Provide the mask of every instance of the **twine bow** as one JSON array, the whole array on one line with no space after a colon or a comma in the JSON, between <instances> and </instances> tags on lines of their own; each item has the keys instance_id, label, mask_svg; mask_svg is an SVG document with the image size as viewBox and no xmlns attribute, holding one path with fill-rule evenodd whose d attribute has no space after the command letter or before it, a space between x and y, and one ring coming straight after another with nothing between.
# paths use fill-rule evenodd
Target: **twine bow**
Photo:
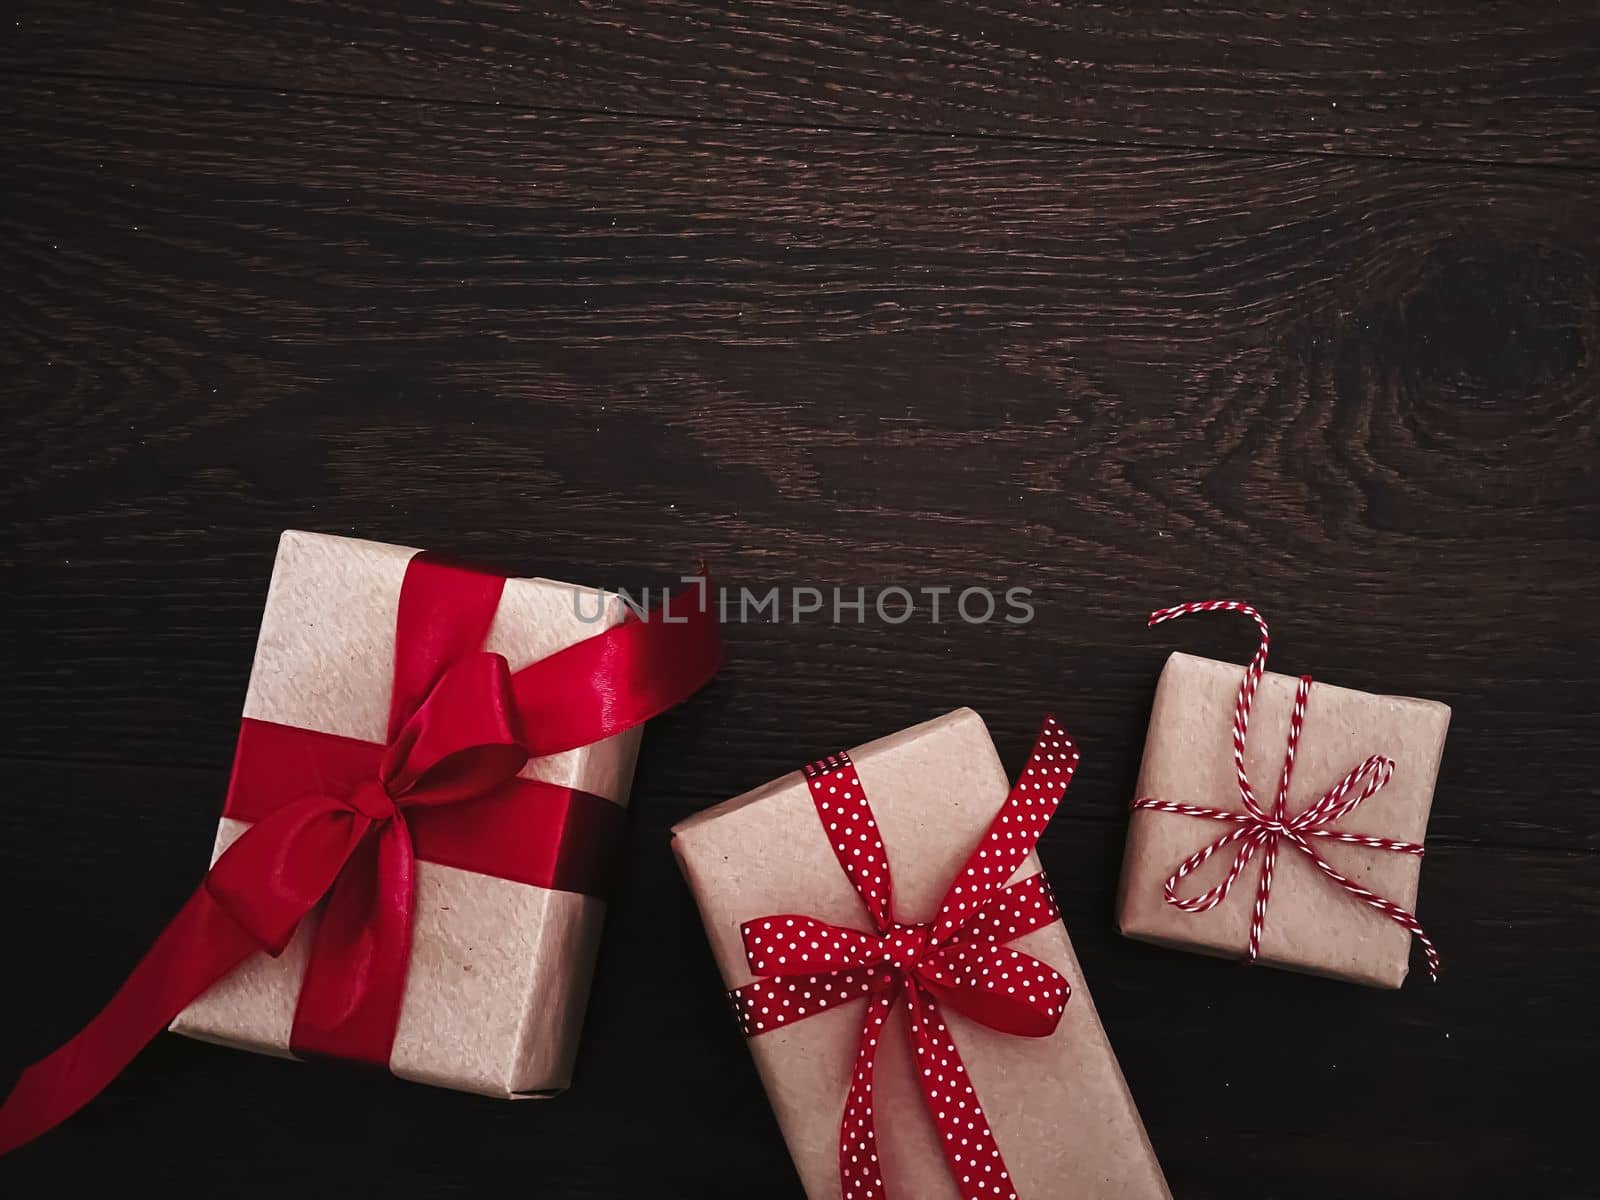
<instances>
[{"instance_id":1,"label":"twine bow","mask_svg":"<svg viewBox=\"0 0 1600 1200\"><path fill-rule=\"evenodd\" d=\"M1300 851L1326 877L1353 896L1409 931L1422 946L1431 978L1437 980L1440 962L1435 948L1412 912L1352 881L1314 850L1311 839L1321 839L1421 857L1425 848L1417 843L1350 833L1332 827L1388 784L1396 764L1384 755L1372 755L1297 815L1288 815L1288 794L1312 681L1310 676L1300 676L1292 710L1285 758L1271 810L1264 809L1254 794L1245 766L1244 749L1252 705L1269 650L1269 632L1265 620L1253 607L1236 601L1216 600L1181 604L1151 614L1150 627L1192 613L1216 611L1240 612L1254 620L1262 636L1257 651L1247 667L1235 703L1232 736L1233 758L1243 813L1146 797L1134 801L1133 808L1197 817L1237 826L1186 858L1162 885L1166 902L1188 913L1207 912L1222 903L1258 851L1264 858L1251 916L1247 961L1257 961L1273 883L1276 858L1281 843ZM1199 896L1183 897L1177 891L1179 884L1213 855L1236 844L1239 848L1223 881Z\"/></svg>"},{"instance_id":2,"label":"twine bow","mask_svg":"<svg viewBox=\"0 0 1600 1200\"><path fill-rule=\"evenodd\" d=\"M902 995L907 1001L910 1042L924 1098L962 1200L1017 1200L1014 1186L941 1011L941 1003L990 1028L1016 1036L1043 1037L1055 1031L1070 995L1070 985L1053 968L1005 944L1059 920L1059 911L1043 874L1005 885L1032 851L1063 796L1080 758L1072 742L1051 716L1046 718L1027 765L983 838L952 882L932 922L900 925L893 917L892 883L887 855L863 787L848 753L831 756L804 768L817 814L840 864L872 918L872 932L843 927L794 913L762 917L742 925L746 957L758 980L729 993L746 1036L762 1035L863 996L869 997L840 1131L839 1164L843 1200L885 1200L874 1122L873 1082L879 1036L889 1013Z\"/></svg>"}]
</instances>

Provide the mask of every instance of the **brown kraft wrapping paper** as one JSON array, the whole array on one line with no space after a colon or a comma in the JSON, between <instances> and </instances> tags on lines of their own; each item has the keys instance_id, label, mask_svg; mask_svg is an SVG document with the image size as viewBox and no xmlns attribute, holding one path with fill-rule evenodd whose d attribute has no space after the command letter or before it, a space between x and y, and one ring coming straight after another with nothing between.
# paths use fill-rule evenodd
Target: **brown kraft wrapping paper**
<instances>
[{"instance_id":1,"label":"brown kraft wrapping paper","mask_svg":"<svg viewBox=\"0 0 1600 1200\"><path fill-rule=\"evenodd\" d=\"M1169 1198L1158 1163L1103 1029L1063 924L1059 921L1008 944L1058 970L1072 985L1071 999L1054 1034L1042 1039L1009 1036L943 1011L1021 1198ZM700 909L716 961L730 990L752 981L740 938L741 923L767 913L798 911L841 925L869 929L869 918L828 844L803 776L797 771L681 822L674 830L673 848ZM980 716L965 708L850 751L888 849L898 921L913 923L931 920L952 878L980 840L1009 793L1009 782ZM838 1200L838 1134L865 1008L864 999L748 1040L750 1048L808 1198ZM960 1200L913 1072L903 1005L896 1006L881 1041L874 1092L884 1182L891 1200ZM1042 869L1031 854L1015 877L1026 878Z\"/></svg>"},{"instance_id":2,"label":"brown kraft wrapping paper","mask_svg":"<svg viewBox=\"0 0 1600 1200\"><path fill-rule=\"evenodd\" d=\"M1312 683L1287 808L1295 815L1372 754L1388 756L1396 765L1390 782L1334 828L1423 844L1451 709L1440 702L1367 693L1316 682ZM1383 988L1398 988L1407 977L1412 935L1323 876L1302 854L1287 846L1279 849L1261 943L1262 963ZM1174 652L1161 673L1151 714L1136 796L1242 812L1230 746L1234 705L1245 667ZM1227 829L1218 822L1159 811L1135 810L1131 818L1118 904L1119 927L1126 936L1178 948L1242 960L1248 946L1250 915L1264 857L1257 853L1222 903L1205 913L1189 913L1165 902L1162 885L1182 861ZM1297 679L1268 671L1261 678L1250 717L1245 762L1256 795L1269 803L1281 774ZM1413 855L1318 839L1316 849L1332 866L1363 887L1415 912L1422 861ZM1197 895L1221 881L1233 857L1232 850L1216 854L1180 884L1180 895Z\"/></svg>"},{"instance_id":3,"label":"brown kraft wrapping paper","mask_svg":"<svg viewBox=\"0 0 1600 1200\"><path fill-rule=\"evenodd\" d=\"M502 1098L549 1095L568 1086L603 918L604 901L418 861L412 953L390 1067L401 1078ZM246 717L377 742L384 741L390 696L398 599L411 548L288 530L280 541L244 708ZM179 1015L170 1028L188 1036L262 1053L289 1056L290 1029L317 914L312 912L279 958L256 955ZM580 618L571 586L541 579L510 579L505 587L485 648L505 656L514 671L621 621L626 610L613 596L597 621L595 595L585 591ZM531 760L520 774L589 792L625 806L642 731L634 729L577 750ZM225 817L219 827L212 862L248 827Z\"/></svg>"}]
</instances>

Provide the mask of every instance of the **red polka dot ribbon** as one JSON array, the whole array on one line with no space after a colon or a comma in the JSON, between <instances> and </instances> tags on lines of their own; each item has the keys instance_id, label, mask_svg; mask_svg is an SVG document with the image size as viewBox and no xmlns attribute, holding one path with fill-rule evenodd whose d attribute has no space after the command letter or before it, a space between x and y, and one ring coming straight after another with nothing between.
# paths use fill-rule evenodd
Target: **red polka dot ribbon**
<instances>
[{"instance_id":1,"label":"red polka dot ribbon","mask_svg":"<svg viewBox=\"0 0 1600 1200\"><path fill-rule=\"evenodd\" d=\"M977 848L956 875L933 921L913 926L895 922L889 860L861 782L847 753L835 755L805 767L817 815L839 862L871 916L872 931L845 928L799 914L766 915L741 926L747 959L758 980L729 994L746 1035L762 1035L860 997L868 1000L840 1133L839 1160L843 1200L886 1200L876 1141L873 1088L876 1054L883 1025L898 999L907 1001L910 1041L925 1102L963 1200L1017 1200L1013 1184L954 1041L941 1015L941 1005L1003 1033L1040 1038L1054 1032L1070 995L1070 985L1053 968L1005 944L1059 920L1059 911L1043 874L1006 885L1033 849L1066 792L1080 755L1053 717L1047 716L1028 762Z\"/></svg>"},{"instance_id":2,"label":"red polka dot ribbon","mask_svg":"<svg viewBox=\"0 0 1600 1200\"><path fill-rule=\"evenodd\" d=\"M1189 913L1207 912L1221 903L1258 851L1264 856L1251 919L1246 961L1257 961L1272 888L1277 852L1285 844L1305 855L1322 874L1351 895L1409 931L1421 944L1432 979L1437 980L1440 962L1436 949L1411 911L1364 888L1335 869L1313 848L1312 839L1322 839L1421 857L1425 848L1415 843L1349 833L1331 828L1388 784L1396 764L1380 754L1368 758L1314 802L1292 817L1287 812L1288 795L1312 681L1310 676L1300 676L1292 711L1285 759L1271 810L1265 809L1255 796L1246 772L1244 750L1251 709L1269 650L1269 632L1264 618L1254 608L1237 601L1215 600L1187 603L1157 611L1149 619L1150 627L1192 613L1219 611L1239 612L1254 620L1260 632L1259 648L1247 667L1235 703L1232 736L1233 759L1243 813L1149 798L1136 799L1132 808L1203 818L1236 826L1182 861L1164 884L1165 901ZM1216 853L1238 846L1233 862L1222 882L1199 896L1183 897L1176 891L1183 880Z\"/></svg>"}]
</instances>

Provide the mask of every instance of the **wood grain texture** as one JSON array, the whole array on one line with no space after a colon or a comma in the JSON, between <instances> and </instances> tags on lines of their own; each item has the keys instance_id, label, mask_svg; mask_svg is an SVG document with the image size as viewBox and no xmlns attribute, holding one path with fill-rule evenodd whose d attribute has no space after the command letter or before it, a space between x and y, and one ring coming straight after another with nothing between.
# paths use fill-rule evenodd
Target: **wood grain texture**
<instances>
[{"instance_id":1,"label":"wood grain texture","mask_svg":"<svg viewBox=\"0 0 1600 1200\"><path fill-rule=\"evenodd\" d=\"M278 530L294 526L448 549L500 568L617 586L664 582L705 554L730 588L1030 587L1033 623L734 623L725 675L646 735L629 852L574 1093L554 1104L512 1106L163 1040L88 1113L0 1167L4 1195L77 1194L106 1171L189 1194L227 1165L249 1167L237 1195L346 1195L407 1145L397 1194L454 1195L521 1186L573 1200L798 1194L663 840L672 821L825 753L967 703L984 713L1011 769L1046 706L1062 714L1086 760L1044 849L1096 999L1179 1197L1433 1195L1595 1195L1568 1083L1593 1077L1594 761L1599 687L1600 175L1586 171L1128 148L514 112L460 105L15 76L0 90L9 154L0 207L0 385L9 436L0 443L0 613L10 634L0 706L7 791L0 805L0 951L28 983L0 989L0 1064L37 1058L93 1010L192 886L210 841ZM1170 648L1243 661L1254 639L1223 619L1145 631L1150 608L1207 593L1249 595L1273 618L1276 668L1454 705L1419 911L1445 956L1446 982L1384 995L1137 946L1111 932L1115 876L1155 675ZM1285 1013L1332 1031L1284 1042ZM1256 1058L1238 1048L1252 1030L1274 1047Z\"/></svg>"},{"instance_id":2,"label":"wood grain texture","mask_svg":"<svg viewBox=\"0 0 1600 1200\"><path fill-rule=\"evenodd\" d=\"M32 284L12 305L4 354L15 429L0 486L12 512L10 627L25 628L0 705L18 753L218 766L226 760L276 531L299 525L456 549L505 567L606 584L638 584L708 554L731 587L1029 586L1034 624L738 625L724 694L745 748L733 779L723 755L707 756L706 798L755 784L823 744L854 742L968 701L1013 733L1053 703L1117 776L1091 803L1106 816L1126 803L1154 673L1169 648L1243 658L1251 636L1222 620L1148 634L1143 613L1202 591L1252 594L1277 623L1280 668L1452 703L1458 711L1435 828L1443 837L1596 846L1588 747L1596 717L1597 313L1596 177L1429 165L1009 146L829 132L772 144L760 134L389 105L42 84L20 95L3 270Z\"/></svg>"},{"instance_id":3,"label":"wood grain texture","mask_svg":"<svg viewBox=\"0 0 1600 1200\"><path fill-rule=\"evenodd\" d=\"M523 6L483 0L374 5L357 0L218 6L187 1L21 0L0 36L0 60L16 68L456 100L497 105L761 122L1346 153L1600 165L1600 10L1594 3L1433 0L1426 4L1341 0L1310 6L1276 0L1220 6L1135 2L1063 4L1041 0L821 2L811 3L591 0Z\"/></svg>"},{"instance_id":4,"label":"wood grain texture","mask_svg":"<svg viewBox=\"0 0 1600 1200\"><path fill-rule=\"evenodd\" d=\"M1593 1195L1577 1154L1585 1115L1569 1096L1600 1064L1594 1041L1570 1036L1589 1020L1591 968L1578 953L1548 955L1530 980L1528 945L1581 947L1600 915L1591 855L1449 846L1429 855L1421 910L1450 957L1446 982L1384 993L1158 950L1116 936L1111 912L1122 842L1121 826L1069 818L1052 825L1043 853L1099 1010L1176 1194L1189 1199L1370 1194L1413 1196ZM246 1166L237 1194L339 1197L388 1172L383 1158L410 1144L400 1195L455 1195L516 1179L540 1197L801 1198L747 1054L728 1018L715 968L666 844L669 825L695 807L662 794L690 783L687 755L656 753L637 793L625 882L612 910L575 1088L556 1102L508 1105L410 1085L358 1070L289 1063L163 1037L90 1110L0 1166L8 1195L80 1195L101 1175L96 1151L115 1144L124 1178L154 1181L183 1196ZM226 773L10 762L2 832L48 849L49 856L15 860L0 878L0 901L28 916L14 927L7 953L17 965L52 963L48 987L0 990L7 1066L44 1051L88 1016L180 902L207 858L215 798ZM39 905L64 872L93 871L99 904ZM114 795L118 803L88 827L76 812ZM1026 756L1027 736L1001 742L1009 769ZM263 1136L294 1147L293 1153L260 1155ZM78 940L93 950L63 961L58 947ZM690 723L673 717L667 738Z\"/></svg>"}]
</instances>

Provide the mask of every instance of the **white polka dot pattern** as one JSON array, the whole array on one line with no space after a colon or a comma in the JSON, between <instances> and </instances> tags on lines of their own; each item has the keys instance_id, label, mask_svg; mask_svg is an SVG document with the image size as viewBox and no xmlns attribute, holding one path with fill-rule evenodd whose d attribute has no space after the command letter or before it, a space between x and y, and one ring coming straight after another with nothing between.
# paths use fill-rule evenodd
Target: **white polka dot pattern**
<instances>
[{"instance_id":1,"label":"white polka dot pattern","mask_svg":"<svg viewBox=\"0 0 1600 1200\"><path fill-rule=\"evenodd\" d=\"M839 1159L842 1198L884 1198L886 1192L881 1172L874 1118L873 1088L876 1059L884 1023L903 989L898 981L874 996L868 1005L840 1128Z\"/></svg>"},{"instance_id":2,"label":"white polka dot pattern","mask_svg":"<svg viewBox=\"0 0 1600 1200\"><path fill-rule=\"evenodd\" d=\"M994 894L985 906L969 918L961 932L964 940L1006 942L1052 923L1060 917L1056 901L1044 874L1039 873L1011 885Z\"/></svg>"},{"instance_id":3,"label":"white polka dot pattern","mask_svg":"<svg viewBox=\"0 0 1600 1200\"><path fill-rule=\"evenodd\" d=\"M983 839L953 882L934 925L934 942L940 942L999 892L1032 851L1062 799L1080 760L1078 751L1052 716L1046 718L1029 760Z\"/></svg>"},{"instance_id":4,"label":"white polka dot pattern","mask_svg":"<svg viewBox=\"0 0 1600 1200\"><path fill-rule=\"evenodd\" d=\"M983 943L961 942L938 951L919 964L920 981L926 991L941 998L962 1014L1003 1032L1028 1037L1046 1036L1055 1029L1070 995L1070 985L1055 970L1018 950Z\"/></svg>"},{"instance_id":5,"label":"white polka dot pattern","mask_svg":"<svg viewBox=\"0 0 1600 1200\"><path fill-rule=\"evenodd\" d=\"M750 969L759 976L780 976L841 969L866 963L885 961L888 950L882 938L862 931L834 926L811 917L797 914L782 914L747 923L741 930Z\"/></svg>"},{"instance_id":6,"label":"white polka dot pattern","mask_svg":"<svg viewBox=\"0 0 1600 1200\"><path fill-rule=\"evenodd\" d=\"M754 982L730 993L741 1028L749 1037L764 1034L863 996L869 997L840 1132L839 1165L843 1200L886 1200L875 1133L873 1082L878 1044L886 1018L902 994L907 996L910 1038L924 1097L963 1200L1016 1200L1013 1184L940 1009L941 1003L995 1030L1020 1036L1046 1036L1056 1029L1070 995L1070 984L1049 966L1005 944L1059 920L1057 904L1042 874L1007 883L1033 849L1065 793L1080 756L1053 717L1047 717L1028 763L985 834L954 878L935 919L924 926L895 923L888 857L854 765L845 753L808 765L805 773L822 830L872 919L873 932L844 928L800 914L776 914L747 922L740 929Z\"/></svg>"},{"instance_id":7,"label":"white polka dot pattern","mask_svg":"<svg viewBox=\"0 0 1600 1200\"><path fill-rule=\"evenodd\" d=\"M1222 903L1257 852L1263 852L1263 864L1251 915L1246 961L1257 961L1272 890L1278 848L1283 842L1303 853L1325 877L1409 931L1422 946L1432 979L1437 980L1440 963L1436 949L1410 911L1346 878L1313 849L1309 838L1320 838L1421 857L1425 849L1419 844L1345 832L1330 827L1387 785L1396 765L1387 757L1372 755L1315 802L1292 817L1288 814L1288 797L1298 745L1303 729L1312 680L1308 675L1300 677L1292 710L1285 759L1272 809L1264 809L1254 793L1246 772L1244 753L1253 700L1266 662L1270 641L1267 623L1257 610L1238 601L1216 600L1187 603L1152 613L1148 623L1152 626L1195 612L1238 611L1254 620L1261 634L1258 649L1246 669L1235 701L1232 731L1233 759L1243 813L1149 798L1135 799L1133 808L1201 818L1236 825L1182 861L1162 885L1166 902L1188 913L1206 912ZM1222 882L1197 896L1180 897L1177 886L1212 856L1236 844L1240 845Z\"/></svg>"},{"instance_id":8,"label":"white polka dot pattern","mask_svg":"<svg viewBox=\"0 0 1600 1200\"><path fill-rule=\"evenodd\" d=\"M916 1065L923 1079L923 1096L940 1138L941 1147L964 1200L1017 1199L1010 1176L966 1070L933 997L914 991L909 1000L911 1038Z\"/></svg>"},{"instance_id":9,"label":"white polka dot pattern","mask_svg":"<svg viewBox=\"0 0 1600 1200\"><path fill-rule=\"evenodd\" d=\"M892 884L887 853L853 764L846 751L806 765L804 772L812 791L812 800L835 855L873 919L873 924L881 932L892 923Z\"/></svg>"},{"instance_id":10,"label":"white polka dot pattern","mask_svg":"<svg viewBox=\"0 0 1600 1200\"><path fill-rule=\"evenodd\" d=\"M895 973L889 969L866 967L824 974L760 979L729 994L741 1029L748 1037L764 1033L888 987L896 982Z\"/></svg>"}]
</instances>

